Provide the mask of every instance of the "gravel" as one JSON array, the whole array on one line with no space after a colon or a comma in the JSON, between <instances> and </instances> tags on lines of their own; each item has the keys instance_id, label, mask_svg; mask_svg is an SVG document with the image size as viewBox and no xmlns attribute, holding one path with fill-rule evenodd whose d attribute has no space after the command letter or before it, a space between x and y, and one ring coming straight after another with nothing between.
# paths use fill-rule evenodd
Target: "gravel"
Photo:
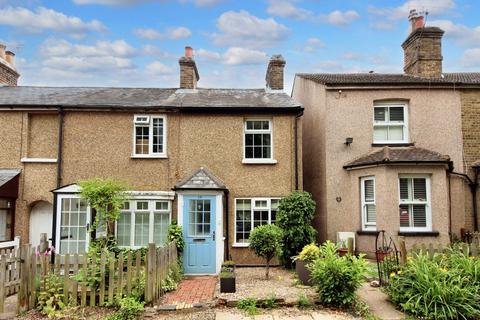
<instances>
[{"instance_id":1,"label":"gravel","mask_svg":"<svg viewBox=\"0 0 480 320\"><path fill-rule=\"evenodd\" d=\"M228 301L234 301L246 298L252 298L261 299L274 297L278 299L285 299L286 302L297 301L300 295L304 295L312 301L315 296L315 292L313 288L308 286L299 285L294 271L290 271L280 267L270 268L270 280L265 280L265 268L261 267L236 267L236 293L220 293L219 282L217 284L215 295L220 299L224 299Z\"/></svg>"}]
</instances>

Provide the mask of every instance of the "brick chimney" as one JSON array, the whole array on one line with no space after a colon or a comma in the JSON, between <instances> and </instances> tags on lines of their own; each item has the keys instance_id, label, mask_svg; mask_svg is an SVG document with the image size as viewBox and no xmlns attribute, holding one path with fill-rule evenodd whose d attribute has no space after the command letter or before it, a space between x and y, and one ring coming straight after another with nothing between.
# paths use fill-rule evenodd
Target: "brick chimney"
<instances>
[{"instance_id":1,"label":"brick chimney","mask_svg":"<svg viewBox=\"0 0 480 320\"><path fill-rule=\"evenodd\" d=\"M15 68L14 59L15 54L10 51L5 51L6 47L4 44L0 44L0 86L4 85L7 86L17 86L17 83L19 76Z\"/></svg>"},{"instance_id":2,"label":"brick chimney","mask_svg":"<svg viewBox=\"0 0 480 320\"><path fill-rule=\"evenodd\" d=\"M408 75L416 76L426 78L437 78L441 77L442 71L442 62L443 58L441 48L441 42L444 32L444 31L437 27L426 27L424 21L424 17L422 13L418 13L415 9L410 11L409 19L411 27L411 30L409 35L402 45L404 52L404 72Z\"/></svg>"},{"instance_id":3,"label":"brick chimney","mask_svg":"<svg viewBox=\"0 0 480 320\"><path fill-rule=\"evenodd\" d=\"M193 55L193 49L187 45L185 48L185 55L179 59L180 71L180 89L194 89L197 87L197 83L199 79L199 75Z\"/></svg>"},{"instance_id":4,"label":"brick chimney","mask_svg":"<svg viewBox=\"0 0 480 320\"><path fill-rule=\"evenodd\" d=\"M279 55L272 55L270 60L268 66L265 79L267 88L273 90L284 90L284 69L286 62L282 56L283 55L277 54Z\"/></svg>"}]
</instances>

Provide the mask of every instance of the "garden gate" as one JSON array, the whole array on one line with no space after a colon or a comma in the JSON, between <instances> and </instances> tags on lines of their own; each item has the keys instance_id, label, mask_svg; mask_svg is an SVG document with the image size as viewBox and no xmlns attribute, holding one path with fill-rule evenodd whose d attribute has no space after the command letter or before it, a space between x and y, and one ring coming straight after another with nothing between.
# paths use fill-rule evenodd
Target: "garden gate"
<instances>
[{"instance_id":1,"label":"garden gate","mask_svg":"<svg viewBox=\"0 0 480 320\"><path fill-rule=\"evenodd\" d=\"M397 272L399 265L399 253L395 244L391 236L388 235L385 230L382 230L377 233L375 247L375 251L380 285L388 285L389 281L389 277L392 272Z\"/></svg>"}]
</instances>

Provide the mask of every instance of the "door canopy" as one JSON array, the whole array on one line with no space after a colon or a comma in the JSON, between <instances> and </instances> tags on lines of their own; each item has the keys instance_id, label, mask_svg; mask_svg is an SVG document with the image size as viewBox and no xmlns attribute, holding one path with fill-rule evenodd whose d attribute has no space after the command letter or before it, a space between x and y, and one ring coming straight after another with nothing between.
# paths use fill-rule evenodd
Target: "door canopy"
<instances>
[{"instance_id":1,"label":"door canopy","mask_svg":"<svg viewBox=\"0 0 480 320\"><path fill-rule=\"evenodd\" d=\"M227 189L223 182L209 171L209 170L203 167L201 167L188 177L175 185L174 190L227 190Z\"/></svg>"}]
</instances>

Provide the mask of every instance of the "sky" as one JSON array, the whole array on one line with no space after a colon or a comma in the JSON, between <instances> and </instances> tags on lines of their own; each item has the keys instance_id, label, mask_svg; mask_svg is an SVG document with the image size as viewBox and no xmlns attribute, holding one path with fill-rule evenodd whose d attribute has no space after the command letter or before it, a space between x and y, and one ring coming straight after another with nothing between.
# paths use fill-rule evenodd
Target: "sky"
<instances>
[{"instance_id":1,"label":"sky","mask_svg":"<svg viewBox=\"0 0 480 320\"><path fill-rule=\"evenodd\" d=\"M427 12L426 25L441 27L445 32L443 44L444 72L467 71L480 71L480 1L474 0L336 0L67 0L0 0L0 41L16 54L16 65L21 77L18 85L63 86L168 87L178 87L179 77L178 58L183 55L185 45L192 45L200 76L199 87L261 88L265 86L265 72L269 57L274 54L282 54L287 62L285 73L285 90L289 94L296 72L359 72L402 73L403 55L401 44L408 34L408 14L410 9Z\"/></svg>"}]
</instances>

